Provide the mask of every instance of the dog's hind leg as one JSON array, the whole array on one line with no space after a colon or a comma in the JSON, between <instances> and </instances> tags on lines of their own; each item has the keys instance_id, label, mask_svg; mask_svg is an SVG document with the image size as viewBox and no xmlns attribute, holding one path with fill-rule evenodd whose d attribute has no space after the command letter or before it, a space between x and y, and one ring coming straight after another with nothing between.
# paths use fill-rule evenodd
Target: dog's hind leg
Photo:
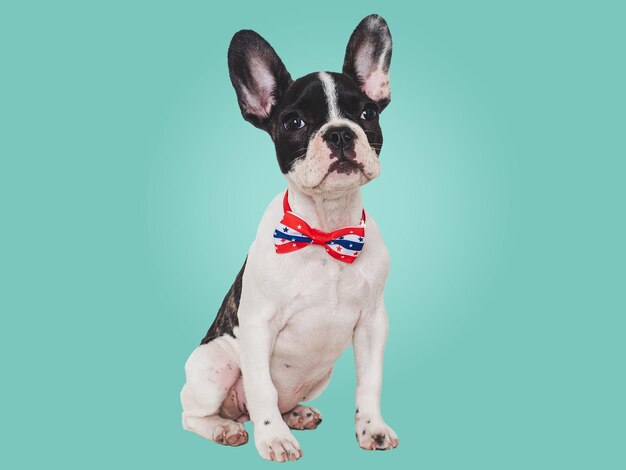
<instances>
[{"instance_id":1,"label":"dog's hind leg","mask_svg":"<svg viewBox=\"0 0 626 470\"><path fill-rule=\"evenodd\" d=\"M298 404L296 407L282 415L283 419L290 428L296 430L309 430L316 429L322 421L322 417L319 411L315 408L306 405ZM327 386L330 380L332 373L332 367L327 375L311 388L306 397L307 400L311 400L319 396Z\"/></svg>"},{"instance_id":2,"label":"dog's hind leg","mask_svg":"<svg viewBox=\"0 0 626 470\"><path fill-rule=\"evenodd\" d=\"M322 418L320 412L315 408L304 405L297 405L294 409L282 415L284 421L291 429L298 430L309 430L316 429L318 425L322 422Z\"/></svg>"},{"instance_id":3,"label":"dog's hind leg","mask_svg":"<svg viewBox=\"0 0 626 470\"><path fill-rule=\"evenodd\" d=\"M244 444L249 440L243 423L221 417L219 412L231 388L240 377L240 369L238 365L219 343L223 338L218 338L196 348L190 356L185 366L186 376L186 382L181 392L181 401L183 409L182 420L184 429L194 432L205 438L223 445L238 446Z\"/></svg>"}]
</instances>

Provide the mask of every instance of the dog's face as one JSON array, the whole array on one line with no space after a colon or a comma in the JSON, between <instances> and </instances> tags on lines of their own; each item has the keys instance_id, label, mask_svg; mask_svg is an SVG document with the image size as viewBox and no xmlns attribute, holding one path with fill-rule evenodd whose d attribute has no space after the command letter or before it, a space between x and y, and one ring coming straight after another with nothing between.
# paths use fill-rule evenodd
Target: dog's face
<instances>
[{"instance_id":1,"label":"dog's face","mask_svg":"<svg viewBox=\"0 0 626 470\"><path fill-rule=\"evenodd\" d=\"M389 71L392 49L392 41L386 22L380 16L370 15L361 21L351 36L347 48L342 73L323 72L310 74L293 81L274 49L257 33L247 30L238 32L232 39L228 54L230 75L244 118L256 126L267 131L273 139L281 171L303 191L309 194L340 192L357 187L378 176L380 169L379 156L383 140L378 116L390 101Z\"/></svg>"}]
</instances>

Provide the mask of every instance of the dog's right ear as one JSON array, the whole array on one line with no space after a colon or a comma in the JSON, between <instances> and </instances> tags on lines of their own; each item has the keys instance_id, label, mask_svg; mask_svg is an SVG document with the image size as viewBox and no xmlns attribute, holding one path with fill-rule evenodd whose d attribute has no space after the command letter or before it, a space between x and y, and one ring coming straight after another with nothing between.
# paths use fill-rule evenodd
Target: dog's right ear
<instances>
[{"instance_id":1,"label":"dog's right ear","mask_svg":"<svg viewBox=\"0 0 626 470\"><path fill-rule=\"evenodd\" d=\"M269 43L253 30L243 30L236 33L231 40L228 52L228 62L230 78L236 92L238 101L243 117L257 127L269 131L273 113L292 80L283 63Z\"/></svg>"}]
</instances>

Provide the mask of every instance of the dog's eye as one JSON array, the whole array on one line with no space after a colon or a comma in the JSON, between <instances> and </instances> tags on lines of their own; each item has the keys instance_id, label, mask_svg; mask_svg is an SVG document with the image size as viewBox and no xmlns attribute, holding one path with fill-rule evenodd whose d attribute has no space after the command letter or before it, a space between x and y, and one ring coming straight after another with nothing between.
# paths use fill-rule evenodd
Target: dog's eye
<instances>
[{"instance_id":1,"label":"dog's eye","mask_svg":"<svg viewBox=\"0 0 626 470\"><path fill-rule=\"evenodd\" d=\"M301 117L297 114L293 114L293 115L288 116L286 120L283 123L284 128L289 131L294 131L302 128L305 124Z\"/></svg>"},{"instance_id":2,"label":"dog's eye","mask_svg":"<svg viewBox=\"0 0 626 470\"><path fill-rule=\"evenodd\" d=\"M369 120L373 120L377 115L378 113L374 106L370 105L366 105L362 113L361 114L361 119L369 121Z\"/></svg>"}]
</instances>

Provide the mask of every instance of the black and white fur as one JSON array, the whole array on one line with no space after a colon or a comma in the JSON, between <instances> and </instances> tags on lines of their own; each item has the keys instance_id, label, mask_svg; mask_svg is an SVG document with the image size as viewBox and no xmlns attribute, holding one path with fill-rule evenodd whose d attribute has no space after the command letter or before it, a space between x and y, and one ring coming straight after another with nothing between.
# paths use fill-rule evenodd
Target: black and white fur
<instances>
[{"instance_id":1,"label":"black and white fur","mask_svg":"<svg viewBox=\"0 0 626 470\"><path fill-rule=\"evenodd\" d=\"M314 399L328 385L336 358L352 343L357 371L356 404L356 438L362 449L392 449L399 444L396 434L384 421L380 410L383 358L388 326L383 291L389 268L388 254L374 219L368 212L365 247L354 264L346 264L329 256L322 247L312 246L287 254L275 254L273 232L283 213L283 190L270 202L242 268L223 302L214 323L186 363L186 382L181 392L184 428L218 443L235 446L247 443L248 437L242 422L253 421L255 446L263 458L277 461L296 460L303 454L290 429L313 429L322 421L318 410L299 403ZM383 141L378 116L390 101L389 70L393 43L385 20L376 14L362 19L349 40L342 73L319 72L293 80L273 48L256 32L245 30L234 34L228 53L230 75L244 119L269 133L275 145L279 168L286 177L291 208L314 227L327 232L360 222L362 204L359 187L380 175L379 155Z\"/></svg>"}]
</instances>

